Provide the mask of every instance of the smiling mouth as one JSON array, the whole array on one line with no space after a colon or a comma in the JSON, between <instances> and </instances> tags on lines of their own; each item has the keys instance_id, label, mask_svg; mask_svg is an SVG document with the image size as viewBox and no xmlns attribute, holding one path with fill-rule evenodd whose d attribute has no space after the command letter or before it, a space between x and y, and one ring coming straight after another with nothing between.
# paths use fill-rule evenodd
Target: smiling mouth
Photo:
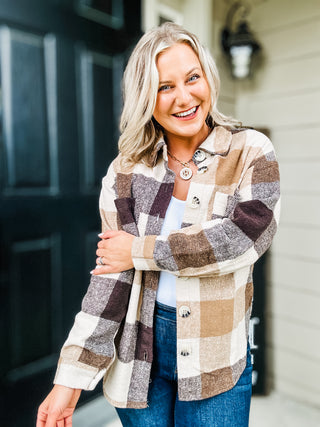
<instances>
[{"instance_id":1,"label":"smiling mouth","mask_svg":"<svg viewBox=\"0 0 320 427\"><path fill-rule=\"evenodd\" d=\"M172 115L179 118L182 117L186 117L191 116L195 114L198 108L198 106L194 107L186 111L180 113L176 113Z\"/></svg>"}]
</instances>

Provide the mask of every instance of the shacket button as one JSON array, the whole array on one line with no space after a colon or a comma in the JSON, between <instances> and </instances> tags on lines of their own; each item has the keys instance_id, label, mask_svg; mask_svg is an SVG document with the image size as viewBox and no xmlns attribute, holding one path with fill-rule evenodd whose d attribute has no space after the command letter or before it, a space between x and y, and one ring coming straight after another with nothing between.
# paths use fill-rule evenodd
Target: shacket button
<instances>
[{"instance_id":1,"label":"shacket button","mask_svg":"<svg viewBox=\"0 0 320 427\"><path fill-rule=\"evenodd\" d=\"M201 161L205 160L206 156L204 152L203 151L198 149L199 150L196 150L193 157L197 162L201 162Z\"/></svg>"},{"instance_id":2,"label":"shacket button","mask_svg":"<svg viewBox=\"0 0 320 427\"><path fill-rule=\"evenodd\" d=\"M198 169L198 174L201 174L207 172L208 168L207 166L203 166Z\"/></svg>"},{"instance_id":3,"label":"shacket button","mask_svg":"<svg viewBox=\"0 0 320 427\"><path fill-rule=\"evenodd\" d=\"M190 204L191 208L195 208L199 207L200 203L200 199L196 196L195 195L192 199Z\"/></svg>"},{"instance_id":4,"label":"shacket button","mask_svg":"<svg viewBox=\"0 0 320 427\"><path fill-rule=\"evenodd\" d=\"M189 317L190 313L191 315L191 311L190 307L184 305L180 306L180 307L178 311L179 315L184 318Z\"/></svg>"}]
</instances>

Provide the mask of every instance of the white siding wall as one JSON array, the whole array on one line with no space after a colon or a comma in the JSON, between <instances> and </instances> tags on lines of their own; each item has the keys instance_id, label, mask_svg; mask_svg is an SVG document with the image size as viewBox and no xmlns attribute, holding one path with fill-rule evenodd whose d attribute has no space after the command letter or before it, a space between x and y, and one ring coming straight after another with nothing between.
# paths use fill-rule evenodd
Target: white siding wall
<instances>
[{"instance_id":1,"label":"white siding wall","mask_svg":"<svg viewBox=\"0 0 320 427\"><path fill-rule=\"evenodd\" d=\"M280 164L282 188L282 215L280 228L272 248L268 294L268 340L269 378L276 389L297 399L320 406L320 204L320 6L319 0L269 0L255 5L250 16L251 25L264 49L264 63L253 82L241 83L236 96L236 114L244 123L254 126L268 127L271 132L271 138L275 146Z\"/></svg>"},{"instance_id":2,"label":"white siding wall","mask_svg":"<svg viewBox=\"0 0 320 427\"><path fill-rule=\"evenodd\" d=\"M210 47L218 68L221 82L221 87L218 105L219 110L226 115L235 117L236 113L235 111L236 101L235 85L233 80L231 79L231 75L229 70L229 66L223 53L222 53L220 40L221 32L224 26L227 10L225 1L213 1L212 35L213 39Z\"/></svg>"}]
</instances>

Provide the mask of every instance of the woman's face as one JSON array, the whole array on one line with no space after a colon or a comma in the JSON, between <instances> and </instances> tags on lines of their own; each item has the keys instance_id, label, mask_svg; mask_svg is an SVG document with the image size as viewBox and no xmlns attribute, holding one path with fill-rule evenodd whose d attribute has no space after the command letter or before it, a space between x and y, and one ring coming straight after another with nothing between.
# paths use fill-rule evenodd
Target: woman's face
<instances>
[{"instance_id":1,"label":"woman's face","mask_svg":"<svg viewBox=\"0 0 320 427\"><path fill-rule=\"evenodd\" d=\"M210 89L198 58L190 46L186 44L177 43L166 50L158 56L157 63L157 67L159 75L159 85L155 109L153 115L155 119L164 129L168 139L178 137L179 139L184 138L193 140L195 138L200 141L204 140L208 133L208 128L205 122L210 108Z\"/></svg>"}]
</instances>

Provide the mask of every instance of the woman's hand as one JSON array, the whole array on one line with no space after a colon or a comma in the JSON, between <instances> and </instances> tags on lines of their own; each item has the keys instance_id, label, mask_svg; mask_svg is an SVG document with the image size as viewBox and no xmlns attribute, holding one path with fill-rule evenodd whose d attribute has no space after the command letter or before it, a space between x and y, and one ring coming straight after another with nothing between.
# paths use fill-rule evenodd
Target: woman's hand
<instances>
[{"instance_id":1,"label":"woman's hand","mask_svg":"<svg viewBox=\"0 0 320 427\"><path fill-rule=\"evenodd\" d=\"M68 427L72 426L72 415L81 393L81 389L74 389L60 385L54 385L54 387L39 407L38 411L36 427Z\"/></svg>"},{"instance_id":2,"label":"woman's hand","mask_svg":"<svg viewBox=\"0 0 320 427\"><path fill-rule=\"evenodd\" d=\"M99 268L94 269L91 273L95 275L110 273L118 273L133 268L133 263L131 253L132 243L135 236L123 231L109 230L99 235L102 239L98 244L98 248L96 252L97 257L97 264ZM99 262L102 261L103 265Z\"/></svg>"}]
</instances>

